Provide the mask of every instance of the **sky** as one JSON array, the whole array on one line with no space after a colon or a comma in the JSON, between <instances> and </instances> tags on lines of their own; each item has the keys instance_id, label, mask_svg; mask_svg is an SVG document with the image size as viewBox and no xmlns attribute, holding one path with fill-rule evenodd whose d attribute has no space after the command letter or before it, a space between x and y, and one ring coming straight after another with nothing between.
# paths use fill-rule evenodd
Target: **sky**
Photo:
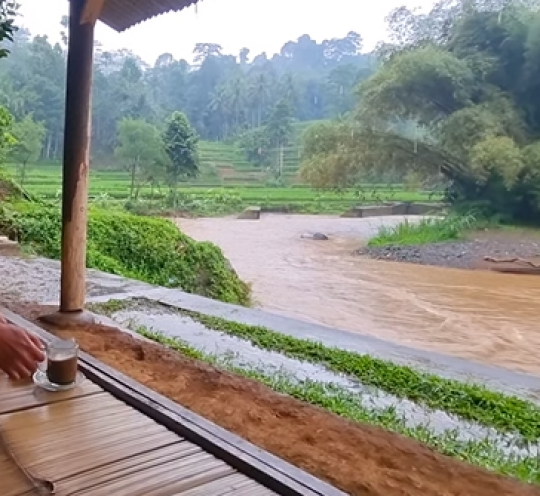
<instances>
[{"instance_id":1,"label":"sky","mask_svg":"<svg viewBox=\"0 0 540 496\"><path fill-rule=\"evenodd\" d=\"M385 17L393 8L405 5L412 7L428 7L433 4L433 0L378 0L374 2L358 0L203 0L198 4L178 13L171 13L151 19L120 34L99 23L96 30L96 37L106 49L128 48L151 65L161 53L170 53L177 58L183 58L191 62L193 46L198 42L218 43L223 47L224 53L237 55L242 47L249 47L252 56L264 51L269 55L278 52L285 42L296 39L303 34L308 34L319 42L327 38L344 37L350 30L362 34L367 51L386 36ZM52 41L60 41L60 18L68 13L68 0L20 0L22 18L18 23L29 29L32 34L47 34Z\"/></svg>"}]
</instances>

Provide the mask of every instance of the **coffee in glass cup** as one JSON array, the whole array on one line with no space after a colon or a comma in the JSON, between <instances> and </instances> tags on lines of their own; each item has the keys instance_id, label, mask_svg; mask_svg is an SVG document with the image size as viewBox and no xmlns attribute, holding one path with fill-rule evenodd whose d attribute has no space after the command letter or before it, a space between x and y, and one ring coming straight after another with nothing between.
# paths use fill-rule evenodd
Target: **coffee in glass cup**
<instances>
[{"instance_id":1,"label":"coffee in glass cup","mask_svg":"<svg viewBox=\"0 0 540 496\"><path fill-rule=\"evenodd\" d=\"M54 385L63 386L71 385L76 381L78 368L78 357L79 347L75 340L62 340L58 339L45 344L46 360L40 365L40 369L44 372L49 382Z\"/></svg>"}]
</instances>

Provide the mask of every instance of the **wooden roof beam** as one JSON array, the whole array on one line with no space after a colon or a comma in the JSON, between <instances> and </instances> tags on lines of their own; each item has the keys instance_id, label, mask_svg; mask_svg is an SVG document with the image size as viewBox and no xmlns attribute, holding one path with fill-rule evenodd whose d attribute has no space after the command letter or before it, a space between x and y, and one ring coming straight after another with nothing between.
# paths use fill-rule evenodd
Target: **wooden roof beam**
<instances>
[{"instance_id":1,"label":"wooden roof beam","mask_svg":"<svg viewBox=\"0 0 540 496\"><path fill-rule=\"evenodd\" d=\"M95 24L100 17L102 13L106 0L86 0L83 10L80 22L83 24Z\"/></svg>"}]
</instances>

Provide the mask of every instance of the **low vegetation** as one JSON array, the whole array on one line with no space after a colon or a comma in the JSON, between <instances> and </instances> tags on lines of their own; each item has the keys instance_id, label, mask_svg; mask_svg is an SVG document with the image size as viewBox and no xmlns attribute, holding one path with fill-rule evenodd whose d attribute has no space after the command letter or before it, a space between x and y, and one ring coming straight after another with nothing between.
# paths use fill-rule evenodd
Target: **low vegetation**
<instances>
[{"instance_id":1,"label":"low vegetation","mask_svg":"<svg viewBox=\"0 0 540 496\"><path fill-rule=\"evenodd\" d=\"M355 377L363 384L372 386L400 398L406 398L432 408L442 410L502 431L511 432L519 432L525 439L534 440L540 438L540 408L532 403L489 390L481 386L441 378L436 375L425 373L366 355L326 346L321 343L292 337L263 327L246 325L220 318L197 313L183 311L189 316L207 327L247 340L259 348L278 352L288 356L313 363L319 363L333 371Z\"/></svg>"},{"instance_id":2,"label":"low vegetation","mask_svg":"<svg viewBox=\"0 0 540 496\"><path fill-rule=\"evenodd\" d=\"M250 288L241 280L230 266L219 248L209 242L197 242L184 234L172 223L163 219L144 217L92 208L89 215L87 257L88 267L166 287L179 287L185 291L232 303L247 305L250 301ZM55 259L60 259L61 216L58 207L27 202L5 203L0 209L0 232L8 233L19 240L22 245L30 248L36 254Z\"/></svg>"},{"instance_id":3,"label":"low vegetation","mask_svg":"<svg viewBox=\"0 0 540 496\"><path fill-rule=\"evenodd\" d=\"M377 235L368 241L368 246L373 247L380 247L394 245L417 245L434 243L458 240L462 238L468 230L472 229L476 224L476 219L472 216L452 216L440 218L424 218L418 221L412 221L406 220L393 227L381 226L378 231Z\"/></svg>"},{"instance_id":4,"label":"low vegetation","mask_svg":"<svg viewBox=\"0 0 540 496\"><path fill-rule=\"evenodd\" d=\"M393 407L378 410L367 408L362 402L361 396L336 385L307 380L300 381L293 377L282 374L268 374L261 370L240 367L232 365L229 360L201 352L178 338L171 338L147 328L137 326L134 330L144 337L192 358L203 361L245 377L259 381L275 391L292 396L302 401L318 406L352 421L370 424L398 433L419 441L444 454L488 469L504 475L509 475L530 483L540 483L540 471L535 453L518 456L507 454L489 439L464 441L459 439L457 431L446 431L437 434L429 426L421 425L414 427L408 426L405 419L399 416Z\"/></svg>"},{"instance_id":5,"label":"low vegetation","mask_svg":"<svg viewBox=\"0 0 540 496\"><path fill-rule=\"evenodd\" d=\"M517 432L525 439L533 441L540 437L540 407L528 401L489 390L481 386L442 378L436 375L422 372L367 355L327 346L321 343L289 336L264 327L247 325L200 313L183 310L177 310L180 314L185 315L209 328L247 341L261 349L278 352L289 357L316 364L320 364L332 371L352 377L367 386L372 386L399 398L408 399L434 409L438 409L504 432ZM95 311L109 315L137 304L136 300L121 301L112 300L106 303L93 306Z\"/></svg>"}]
</instances>

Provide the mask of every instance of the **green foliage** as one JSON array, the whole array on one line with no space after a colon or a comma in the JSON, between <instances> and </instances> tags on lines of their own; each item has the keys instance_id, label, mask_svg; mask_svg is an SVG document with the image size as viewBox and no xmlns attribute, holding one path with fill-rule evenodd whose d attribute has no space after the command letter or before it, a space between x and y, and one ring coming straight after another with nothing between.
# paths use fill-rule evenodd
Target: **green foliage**
<instances>
[{"instance_id":1,"label":"green foliage","mask_svg":"<svg viewBox=\"0 0 540 496\"><path fill-rule=\"evenodd\" d=\"M167 166L168 179L171 185L175 188L180 180L191 177L196 177L199 172L198 142L199 140L198 136L188 121L184 113L180 112L174 112L167 122L163 137L163 142L165 147L165 151L169 159Z\"/></svg>"},{"instance_id":2,"label":"green foliage","mask_svg":"<svg viewBox=\"0 0 540 496\"><path fill-rule=\"evenodd\" d=\"M137 196L141 182L158 182L160 178L164 175L166 164L166 158L164 146L158 131L154 126L142 120L130 119L123 119L118 126L118 145L115 150L115 154L126 166L131 175L130 195L131 199Z\"/></svg>"},{"instance_id":3,"label":"green foliage","mask_svg":"<svg viewBox=\"0 0 540 496\"><path fill-rule=\"evenodd\" d=\"M522 152L511 138L504 136L491 137L477 143L472 147L470 157L471 168L478 181L482 184L486 184L490 178L496 175L502 178L504 185L507 189L511 189L519 179L519 173L524 167Z\"/></svg>"},{"instance_id":4,"label":"green foliage","mask_svg":"<svg viewBox=\"0 0 540 496\"><path fill-rule=\"evenodd\" d=\"M210 43L197 43L195 52L196 62L191 64L168 53L160 54L150 66L134 53L126 49L96 51L94 69L92 127L92 166L111 162L115 150L118 124L124 118L143 120L159 128L174 111L182 111L200 136L206 140L215 142L233 139L239 134L263 125L270 117L279 101L285 98L290 107L291 116L299 122L332 117L343 108L349 111L355 82L370 71L370 56L360 53L361 37L355 32L344 37L316 42L308 35L286 42L282 52L269 59L265 54L250 54L248 48L242 48L238 57L224 54L218 45ZM64 93L67 40L65 16L62 20L59 44L40 33L30 33L23 28L13 33L14 2L0 2L0 41L4 40L0 56L11 50L13 56L3 60L0 69L0 104L5 105L18 121L29 115L46 126L47 141L42 154L44 160L60 160L62 151ZM5 43L13 37L14 43Z\"/></svg>"},{"instance_id":5,"label":"green foliage","mask_svg":"<svg viewBox=\"0 0 540 496\"><path fill-rule=\"evenodd\" d=\"M265 128L256 128L256 129L246 132L239 136L238 140L238 144L243 151L248 161L260 167L262 166L269 165L270 159L269 154L269 150L271 147L271 143L269 137L265 131Z\"/></svg>"},{"instance_id":6,"label":"green foliage","mask_svg":"<svg viewBox=\"0 0 540 496\"><path fill-rule=\"evenodd\" d=\"M187 213L193 215L208 217L217 216L223 216L240 212L244 207L242 199L238 193L234 191L220 190L209 190L202 194L192 194L185 192L176 192L176 194L167 196L164 202L149 201L127 202L125 205L125 209L130 212L139 215L175 215Z\"/></svg>"},{"instance_id":7,"label":"green foliage","mask_svg":"<svg viewBox=\"0 0 540 496\"><path fill-rule=\"evenodd\" d=\"M87 266L93 268L167 287L179 287L185 291L232 303L249 305L249 287L239 279L218 247L208 242L197 242L185 235L172 223L167 220L91 209L88 227ZM12 206L5 206L0 213L0 230L14 234L25 245L29 245L37 254L58 260L60 253L61 216L58 208L26 203L19 203Z\"/></svg>"},{"instance_id":8,"label":"green foliage","mask_svg":"<svg viewBox=\"0 0 540 496\"><path fill-rule=\"evenodd\" d=\"M4 40L13 41L13 36L17 29L14 23L18 12L19 5L17 1L5 0L0 0L0 42L3 42ZM10 52L4 45L0 49L0 58L6 58Z\"/></svg>"},{"instance_id":9,"label":"green foliage","mask_svg":"<svg viewBox=\"0 0 540 496\"><path fill-rule=\"evenodd\" d=\"M277 146L282 146L286 144L292 135L292 119L290 106L285 100L281 100L276 106L270 117L265 129L265 133L269 140Z\"/></svg>"},{"instance_id":10,"label":"green foliage","mask_svg":"<svg viewBox=\"0 0 540 496\"><path fill-rule=\"evenodd\" d=\"M318 124L314 124L305 131L303 137L304 145L302 150L300 176L304 181L316 188L328 188L341 189L361 184L363 172L357 147L357 138L356 129L347 122L326 122Z\"/></svg>"},{"instance_id":11,"label":"green foliage","mask_svg":"<svg viewBox=\"0 0 540 496\"><path fill-rule=\"evenodd\" d=\"M390 120L396 117L415 120L422 124L429 125L470 104L476 88L473 73L466 63L447 51L432 47L426 47L404 53L383 66L371 77L360 86L361 104L360 110L373 118Z\"/></svg>"},{"instance_id":12,"label":"green foliage","mask_svg":"<svg viewBox=\"0 0 540 496\"><path fill-rule=\"evenodd\" d=\"M2 163L10 148L10 147L14 145L16 141L11 132L13 120L12 116L7 109L0 105L0 163Z\"/></svg>"},{"instance_id":13,"label":"green foliage","mask_svg":"<svg viewBox=\"0 0 540 496\"><path fill-rule=\"evenodd\" d=\"M423 218L417 222L413 222L406 220L393 227L389 227L383 226L379 228L377 236L370 239L368 246L373 247L393 245L417 245L449 241L460 239L466 231L474 227L476 221L471 215L466 216L450 216L443 218Z\"/></svg>"},{"instance_id":14,"label":"green foliage","mask_svg":"<svg viewBox=\"0 0 540 496\"><path fill-rule=\"evenodd\" d=\"M293 139L294 133L290 104L284 98L276 105L271 114L268 121L264 127L255 129L241 135L238 140L240 146L244 151L248 160L258 166L267 165L269 170L273 171L273 177L268 179L276 186L282 186L284 183L283 179L284 157L284 148ZM271 157L271 149L274 148L275 158Z\"/></svg>"},{"instance_id":15,"label":"green foliage","mask_svg":"<svg viewBox=\"0 0 540 496\"><path fill-rule=\"evenodd\" d=\"M177 208L170 202L169 191L151 183L141 185L137 199L129 199L130 177L126 170L102 170L90 168L90 201L104 208L120 210L125 206L130 212L147 215L174 215L181 212L195 215L216 216L237 213L249 206L259 205L265 209L284 212L341 214L360 202L368 204L390 201L427 202L440 202L442 198L442 191L425 191L421 188L411 191L403 189L400 184L375 183L355 185L355 188L337 192L327 191L323 193L301 185L290 187L260 184L256 182L237 186L233 184L220 187L214 183L182 186L177 189ZM28 173L25 188L33 197L59 202L61 191L61 169L59 164L49 164L41 163ZM18 167L8 164L5 169L7 177L17 178Z\"/></svg>"}]
</instances>

